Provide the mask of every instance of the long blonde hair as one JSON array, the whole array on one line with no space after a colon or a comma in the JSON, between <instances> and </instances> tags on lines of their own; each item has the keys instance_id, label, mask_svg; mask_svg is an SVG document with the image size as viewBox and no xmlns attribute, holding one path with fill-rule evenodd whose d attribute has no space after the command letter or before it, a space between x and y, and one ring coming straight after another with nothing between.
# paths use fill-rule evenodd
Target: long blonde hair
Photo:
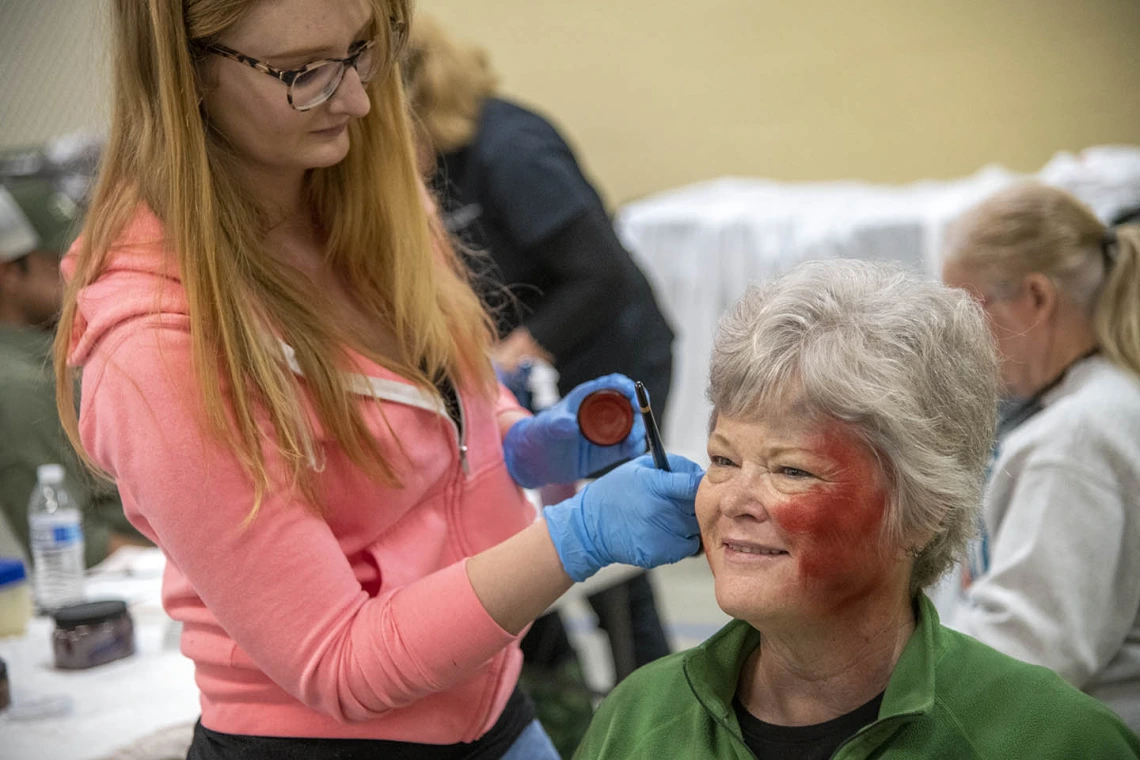
<instances>
[{"instance_id":1,"label":"long blonde hair","mask_svg":"<svg viewBox=\"0 0 1140 760\"><path fill-rule=\"evenodd\" d=\"M1039 272L1052 279L1065 297L1084 310L1090 319L1102 353L1119 366L1140 376L1140 226L1130 224L1109 230L1085 204L1061 189L1029 182L1000 192L964 214L947 232L946 259L960 263L1003 290L1018 285L1028 273Z\"/></svg>"},{"instance_id":2,"label":"long blonde hair","mask_svg":"<svg viewBox=\"0 0 1140 760\"><path fill-rule=\"evenodd\" d=\"M383 483L398 484L395 471L371 436L341 371L345 364L344 334L318 299L261 247L267 228L265 214L234 177L232 155L198 110L203 58L196 50L242 19L256 0L115 0L114 117L74 274L68 286L55 346L57 401L65 431L82 454L73 392L75 371L66 365L80 290L100 276L118 236L142 203L150 207L164 224L167 248L175 254L189 306L193 363L210 430L228 445L252 479L257 493L252 518L269 482L257 419L263 411L270 421L292 485L299 486L311 507L320 510L313 477L314 434L303 411L302 396L307 393L321 425L355 463ZM383 318L395 335L400 355L377 360L427 390L445 374L476 393L493 394L494 374L486 355L492 327L438 221L427 212L417 172L399 71L370 81L371 113L350 125L351 149L339 165L310 171L308 190L315 213L327 236L325 258L353 289L360 305ZM379 47L400 53L389 19L410 21L411 0L372 0ZM303 382L287 368L276 336L294 349Z\"/></svg>"},{"instance_id":3,"label":"long blonde hair","mask_svg":"<svg viewBox=\"0 0 1140 760\"><path fill-rule=\"evenodd\" d=\"M418 14L410 32L409 48L403 71L409 100L419 129L435 152L446 153L460 149L472 141L478 129L478 122L484 103L497 90L498 78L491 66L487 52L477 46L461 43L452 38L435 19L425 14Z\"/></svg>"}]
</instances>

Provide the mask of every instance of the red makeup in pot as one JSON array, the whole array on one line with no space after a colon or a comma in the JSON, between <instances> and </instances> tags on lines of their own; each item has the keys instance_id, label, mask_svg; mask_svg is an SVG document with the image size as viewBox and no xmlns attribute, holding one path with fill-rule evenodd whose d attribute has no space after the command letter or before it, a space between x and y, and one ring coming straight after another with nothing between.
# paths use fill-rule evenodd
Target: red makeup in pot
<instances>
[{"instance_id":1,"label":"red makeup in pot","mask_svg":"<svg viewBox=\"0 0 1140 760\"><path fill-rule=\"evenodd\" d=\"M603 389L589 394L580 404L577 416L579 427L584 437L590 442L600 446L611 446L621 443L630 435L634 422L634 414L630 400L618 390Z\"/></svg>"}]
</instances>

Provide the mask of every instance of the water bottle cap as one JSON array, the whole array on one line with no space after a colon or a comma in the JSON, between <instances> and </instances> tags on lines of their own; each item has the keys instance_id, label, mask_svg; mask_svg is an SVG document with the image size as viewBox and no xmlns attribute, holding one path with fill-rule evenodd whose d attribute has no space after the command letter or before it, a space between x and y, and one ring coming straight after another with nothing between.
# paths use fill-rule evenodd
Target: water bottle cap
<instances>
[{"instance_id":1,"label":"water bottle cap","mask_svg":"<svg viewBox=\"0 0 1140 760\"><path fill-rule=\"evenodd\" d=\"M64 478L64 469L62 465L58 464L44 464L37 467L37 478L41 484L59 484L63 482Z\"/></svg>"},{"instance_id":2,"label":"water bottle cap","mask_svg":"<svg viewBox=\"0 0 1140 760\"><path fill-rule=\"evenodd\" d=\"M528 386L532 394L532 406L534 411L540 411L557 403L559 399L558 383L559 373L548 363L541 361L534 361L527 380Z\"/></svg>"},{"instance_id":3,"label":"water bottle cap","mask_svg":"<svg viewBox=\"0 0 1140 760\"><path fill-rule=\"evenodd\" d=\"M18 559L0 558L0 587L11 584L22 582L26 579L26 570L23 562Z\"/></svg>"}]
</instances>

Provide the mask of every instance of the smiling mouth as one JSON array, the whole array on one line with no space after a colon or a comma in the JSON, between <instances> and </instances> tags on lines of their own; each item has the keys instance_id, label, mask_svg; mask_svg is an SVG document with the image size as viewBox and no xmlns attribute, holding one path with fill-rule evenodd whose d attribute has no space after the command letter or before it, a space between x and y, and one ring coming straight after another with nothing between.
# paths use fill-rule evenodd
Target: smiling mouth
<instances>
[{"instance_id":1,"label":"smiling mouth","mask_svg":"<svg viewBox=\"0 0 1140 760\"><path fill-rule=\"evenodd\" d=\"M724 546L731 551L746 554L765 556L784 556L789 555L787 551L776 548L734 543L730 542L725 542Z\"/></svg>"}]
</instances>

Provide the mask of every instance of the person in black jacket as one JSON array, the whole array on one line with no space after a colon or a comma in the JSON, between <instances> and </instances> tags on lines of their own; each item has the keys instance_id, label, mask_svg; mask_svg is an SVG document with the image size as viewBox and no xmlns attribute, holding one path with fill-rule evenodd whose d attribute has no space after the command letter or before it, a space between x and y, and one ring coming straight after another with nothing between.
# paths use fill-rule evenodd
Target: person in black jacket
<instances>
[{"instance_id":1,"label":"person in black jacket","mask_svg":"<svg viewBox=\"0 0 1140 760\"><path fill-rule=\"evenodd\" d=\"M421 12L413 23L409 52L402 68L418 131L421 165L440 204L443 220L480 276L483 298L496 317L500 338L493 357L503 372L512 373L525 359L545 359L557 369L559 390L564 394L582 381L618 371L647 385L657 417L663 416L670 388L673 332L659 309L649 282L618 239L599 194L583 174L569 145L546 119L526 108L495 96L497 80L483 51L457 43L433 20ZM633 663L615 662L617 681L628 674L629 665L638 666L670 653L647 576L641 574L591 600L603 629L612 634L627 613L633 636ZM531 661L553 662L572 653L557 617L538 623L522 648Z\"/></svg>"},{"instance_id":2,"label":"person in black jacket","mask_svg":"<svg viewBox=\"0 0 1140 760\"><path fill-rule=\"evenodd\" d=\"M465 49L448 39L431 19L420 14L412 31L412 47L406 65L409 92L432 179L447 226L469 251L488 253L490 258L473 257L473 264L511 292L487 288L483 295L498 316L502 341L496 358L505 370L512 370L525 356L552 357L563 393L604 372L621 372L646 383L659 417L668 398L673 333L656 303L648 281L618 240L601 199L581 170L568 144L547 120L532 111L494 95L495 78L482 51Z\"/></svg>"}]
</instances>

